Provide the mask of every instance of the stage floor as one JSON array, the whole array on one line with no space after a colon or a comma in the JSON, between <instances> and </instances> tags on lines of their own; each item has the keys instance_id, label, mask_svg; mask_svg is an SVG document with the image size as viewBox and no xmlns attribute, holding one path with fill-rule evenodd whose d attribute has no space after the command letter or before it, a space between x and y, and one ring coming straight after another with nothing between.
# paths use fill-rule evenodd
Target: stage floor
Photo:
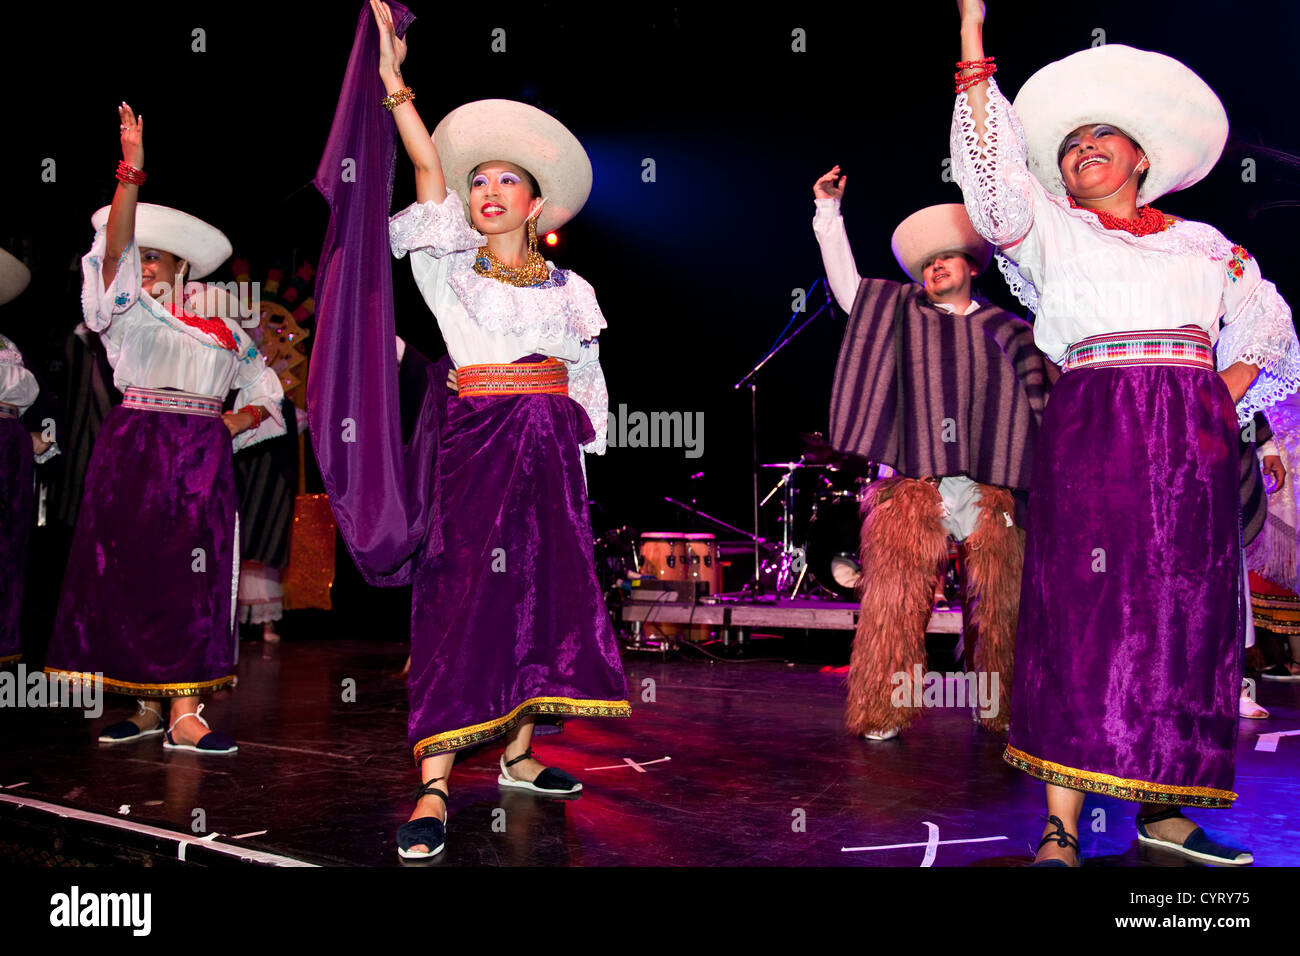
<instances>
[{"instance_id":1,"label":"stage floor","mask_svg":"<svg viewBox=\"0 0 1300 956\"><path fill-rule=\"evenodd\" d=\"M539 755L584 780L582 797L561 802L497 788L499 743L465 755L454 768L447 849L432 866L1013 866L1028 862L1041 825L1043 785L1002 763L1000 741L976 728L967 711L930 710L898 740L876 743L850 738L842 731L843 676L811 665L765 660L714 662L627 656L630 720L568 720L561 733L535 737ZM401 866L394 849L394 831L409 813L416 777L405 742L404 645L320 640L242 644L238 691L216 695L205 712L215 728L236 734L242 749L230 758L164 752L160 737L108 747L94 741L99 729L124 716L123 698L108 698L103 716L89 721L78 711L0 707L0 859L19 864L214 865L226 862L376 866ZM1189 812L1223 842L1252 848L1258 866L1300 866L1300 683L1261 683L1259 698L1274 716L1266 721L1240 721L1235 809ZM1089 795L1084 812L1082 841L1088 866L1184 866L1178 857L1137 847L1132 805ZM750 657L781 657L782 641L762 639L747 648ZM355 702L343 699L350 680L355 682Z\"/></svg>"}]
</instances>

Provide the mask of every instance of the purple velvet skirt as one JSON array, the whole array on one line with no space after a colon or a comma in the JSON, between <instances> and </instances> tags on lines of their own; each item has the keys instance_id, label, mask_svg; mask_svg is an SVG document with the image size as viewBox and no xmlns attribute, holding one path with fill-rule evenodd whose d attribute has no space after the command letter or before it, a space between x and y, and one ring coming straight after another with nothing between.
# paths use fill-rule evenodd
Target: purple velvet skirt
<instances>
[{"instance_id":1,"label":"purple velvet skirt","mask_svg":"<svg viewBox=\"0 0 1300 956\"><path fill-rule=\"evenodd\" d=\"M105 418L92 453L46 666L47 672L102 673L106 690L143 697L193 696L233 685L237 644L232 622L235 591L236 503L230 434L222 419L117 406Z\"/></svg>"},{"instance_id":2,"label":"purple velvet skirt","mask_svg":"<svg viewBox=\"0 0 1300 956\"><path fill-rule=\"evenodd\" d=\"M33 448L30 434L17 418L0 418L0 665L15 660L21 655L21 614L28 546L32 519L34 470Z\"/></svg>"},{"instance_id":3,"label":"purple velvet skirt","mask_svg":"<svg viewBox=\"0 0 1300 956\"><path fill-rule=\"evenodd\" d=\"M1015 661L1015 676L1007 762L1049 783L1135 801L1218 807L1231 805L1244 616L1241 607L1239 461L1236 416L1228 389L1213 370L1168 365L1080 369L1063 374L1048 402L1035 459Z\"/></svg>"},{"instance_id":4,"label":"purple velvet skirt","mask_svg":"<svg viewBox=\"0 0 1300 956\"><path fill-rule=\"evenodd\" d=\"M442 550L433 556L422 550L413 572L409 738L416 760L467 747L504 735L528 715L629 716L626 684L615 636L595 575L593 545L579 445L594 436L583 406L564 396L535 394L486 397L448 397L438 454Z\"/></svg>"}]
</instances>

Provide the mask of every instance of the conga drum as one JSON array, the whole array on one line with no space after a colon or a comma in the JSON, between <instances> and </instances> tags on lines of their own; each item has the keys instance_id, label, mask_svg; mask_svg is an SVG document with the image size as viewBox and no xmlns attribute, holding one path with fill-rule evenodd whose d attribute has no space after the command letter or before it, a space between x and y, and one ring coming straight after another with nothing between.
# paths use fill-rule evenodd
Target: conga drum
<instances>
[{"instance_id":1,"label":"conga drum","mask_svg":"<svg viewBox=\"0 0 1300 956\"><path fill-rule=\"evenodd\" d=\"M660 580L675 581L685 581L689 579L690 562L686 544L686 535L678 532L648 532L641 535L640 551L642 564L640 573L650 575ZM681 625L654 622L652 612L649 620L645 621L643 627L647 635L673 638L682 631Z\"/></svg>"},{"instance_id":2,"label":"conga drum","mask_svg":"<svg viewBox=\"0 0 1300 956\"><path fill-rule=\"evenodd\" d=\"M689 533L684 536L689 563L688 580L702 582L707 585L707 594L712 595L722 592L722 568L719 549L715 535L708 533ZM691 625L687 630L686 637L693 641L707 641L711 635L707 625Z\"/></svg>"}]
</instances>

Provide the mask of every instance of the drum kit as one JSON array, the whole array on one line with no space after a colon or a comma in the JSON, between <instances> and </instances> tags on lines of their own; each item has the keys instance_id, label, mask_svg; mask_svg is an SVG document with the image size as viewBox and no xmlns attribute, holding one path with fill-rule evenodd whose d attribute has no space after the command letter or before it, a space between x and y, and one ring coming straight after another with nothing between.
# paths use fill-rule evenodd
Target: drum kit
<instances>
[{"instance_id":1,"label":"drum kit","mask_svg":"<svg viewBox=\"0 0 1300 956\"><path fill-rule=\"evenodd\" d=\"M716 534L657 531L640 533L627 577L652 578L662 582L697 582L699 595L708 602L805 597L856 602L855 589L860 579L859 542L862 506L868 485L878 477L878 466L832 450L819 434L805 435L806 449L799 460L762 464L761 468L781 473L760 506L776 500L781 537L780 542L765 540L674 499L665 499L695 517L715 525L757 546L757 571L741 592L723 592L723 557ZM707 637L707 628L657 624L666 638L682 634L692 640Z\"/></svg>"},{"instance_id":2,"label":"drum kit","mask_svg":"<svg viewBox=\"0 0 1300 956\"><path fill-rule=\"evenodd\" d=\"M859 543L862 512L868 486L879 477L879 466L833 450L819 433L801 436L807 444L800 460L762 464L760 468L781 471L780 478L760 504L765 505L780 492L780 512L778 518L783 533L778 553L761 562L757 578L760 591L783 597L818 597L841 601L857 601L856 589L861 577Z\"/></svg>"}]
</instances>

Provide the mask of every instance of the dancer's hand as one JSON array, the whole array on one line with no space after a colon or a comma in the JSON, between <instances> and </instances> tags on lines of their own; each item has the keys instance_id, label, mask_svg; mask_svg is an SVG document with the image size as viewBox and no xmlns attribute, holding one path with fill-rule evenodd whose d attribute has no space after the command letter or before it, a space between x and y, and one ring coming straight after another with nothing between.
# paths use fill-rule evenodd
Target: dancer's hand
<instances>
[{"instance_id":1,"label":"dancer's hand","mask_svg":"<svg viewBox=\"0 0 1300 956\"><path fill-rule=\"evenodd\" d=\"M232 437L252 427L254 423L254 419L253 415L247 412L232 412L224 412L221 417Z\"/></svg>"},{"instance_id":2,"label":"dancer's hand","mask_svg":"<svg viewBox=\"0 0 1300 956\"><path fill-rule=\"evenodd\" d=\"M457 371L454 367L449 370L447 381L448 388L454 391L458 391L458 382Z\"/></svg>"},{"instance_id":3,"label":"dancer's hand","mask_svg":"<svg viewBox=\"0 0 1300 956\"><path fill-rule=\"evenodd\" d=\"M814 196L819 199L842 199L847 181L847 176L839 176L840 168L837 164L829 172L818 179L814 185Z\"/></svg>"},{"instance_id":4,"label":"dancer's hand","mask_svg":"<svg viewBox=\"0 0 1300 956\"><path fill-rule=\"evenodd\" d=\"M1279 455L1268 455L1263 458L1261 465L1263 474L1268 478L1272 478L1274 487L1270 489L1269 493L1275 493L1281 490L1285 484L1286 472Z\"/></svg>"},{"instance_id":5,"label":"dancer's hand","mask_svg":"<svg viewBox=\"0 0 1300 956\"><path fill-rule=\"evenodd\" d=\"M143 117L136 117L129 105L122 101L118 108L120 124L120 137L123 160L138 169L143 169L144 155L142 142L143 130Z\"/></svg>"},{"instance_id":6,"label":"dancer's hand","mask_svg":"<svg viewBox=\"0 0 1300 956\"><path fill-rule=\"evenodd\" d=\"M986 8L982 0L957 0L962 25L982 25L985 20Z\"/></svg>"},{"instance_id":7,"label":"dancer's hand","mask_svg":"<svg viewBox=\"0 0 1300 956\"><path fill-rule=\"evenodd\" d=\"M407 45L405 40L397 37L391 10L388 4L379 0L370 0L370 4L379 32L379 53L380 73L400 76L400 68L406 56Z\"/></svg>"},{"instance_id":8,"label":"dancer's hand","mask_svg":"<svg viewBox=\"0 0 1300 956\"><path fill-rule=\"evenodd\" d=\"M1258 367L1241 362L1237 362L1218 373L1228 389L1234 404L1238 403L1252 385L1259 372Z\"/></svg>"}]
</instances>

